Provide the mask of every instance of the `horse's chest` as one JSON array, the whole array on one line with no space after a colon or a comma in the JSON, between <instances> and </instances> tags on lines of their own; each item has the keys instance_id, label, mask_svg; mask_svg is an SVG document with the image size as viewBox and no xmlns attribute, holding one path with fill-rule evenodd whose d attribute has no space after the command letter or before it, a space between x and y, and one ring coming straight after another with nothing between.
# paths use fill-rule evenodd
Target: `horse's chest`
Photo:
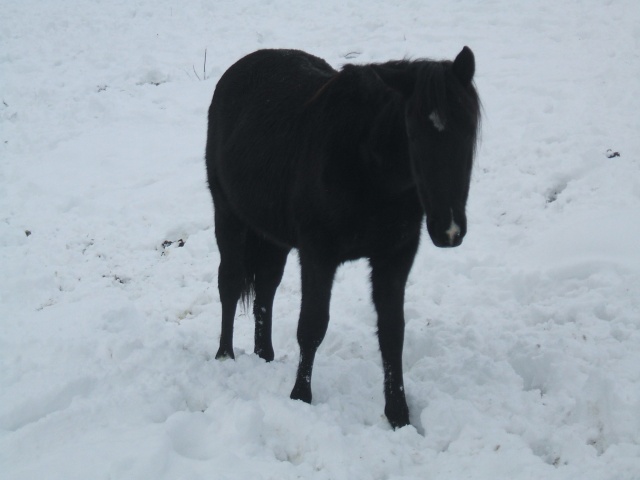
<instances>
[{"instance_id":1,"label":"horse's chest","mask_svg":"<svg viewBox=\"0 0 640 480\"><path fill-rule=\"evenodd\" d=\"M330 242L339 254L341 260L350 260L359 258L376 256L400 248L407 243L413 241L418 236L423 215L420 209L402 207L390 208L373 211L362 211L356 216L349 218L329 229L325 238Z\"/></svg>"}]
</instances>

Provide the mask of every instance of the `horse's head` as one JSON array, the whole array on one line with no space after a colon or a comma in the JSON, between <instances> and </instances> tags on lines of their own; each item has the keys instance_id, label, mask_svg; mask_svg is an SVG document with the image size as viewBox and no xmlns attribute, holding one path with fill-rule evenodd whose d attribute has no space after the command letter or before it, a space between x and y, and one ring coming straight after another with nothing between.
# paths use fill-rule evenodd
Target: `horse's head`
<instances>
[{"instance_id":1,"label":"horse's head","mask_svg":"<svg viewBox=\"0 0 640 480\"><path fill-rule=\"evenodd\" d=\"M467 229L465 209L468 195L479 120L480 106L478 97L472 82L475 69L474 55L468 47L464 47L453 62L425 62L419 65L412 93L406 104L405 116L411 166L415 184L427 218L427 229L434 244L439 247L454 247L460 245Z\"/></svg>"}]
</instances>

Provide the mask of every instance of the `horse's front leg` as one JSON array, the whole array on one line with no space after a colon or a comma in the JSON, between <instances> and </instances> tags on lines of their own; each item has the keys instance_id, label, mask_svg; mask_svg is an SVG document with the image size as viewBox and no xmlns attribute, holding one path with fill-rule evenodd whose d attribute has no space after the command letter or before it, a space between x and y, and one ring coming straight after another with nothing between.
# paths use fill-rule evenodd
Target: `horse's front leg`
<instances>
[{"instance_id":1,"label":"horse's front leg","mask_svg":"<svg viewBox=\"0 0 640 480\"><path fill-rule=\"evenodd\" d=\"M401 255L395 255L383 258L371 258L370 263L373 301L378 315L378 336L384 371L385 414L393 428L398 428L409 424L409 412L404 391L402 359L404 336L404 292L406 283L417 247L412 245L404 250Z\"/></svg>"},{"instance_id":2,"label":"horse's front leg","mask_svg":"<svg viewBox=\"0 0 640 480\"><path fill-rule=\"evenodd\" d=\"M322 341L327 330L329 319L329 309L332 284L337 265L331 262L326 262L306 255L301 250L300 254L302 295L301 308L297 333L297 337L300 349L300 356L295 385L291 393L291 398L309 403L312 401L311 383L312 370L316 352Z\"/></svg>"}]
</instances>

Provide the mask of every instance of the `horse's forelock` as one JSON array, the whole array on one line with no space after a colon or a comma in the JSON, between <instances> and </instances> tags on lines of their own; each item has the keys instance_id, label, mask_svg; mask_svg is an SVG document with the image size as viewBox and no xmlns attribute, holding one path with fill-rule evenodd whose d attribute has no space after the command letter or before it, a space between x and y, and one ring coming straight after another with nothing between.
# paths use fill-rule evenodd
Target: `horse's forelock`
<instances>
[{"instance_id":1,"label":"horse's forelock","mask_svg":"<svg viewBox=\"0 0 640 480\"><path fill-rule=\"evenodd\" d=\"M452 61L420 61L416 74L416 80L412 108L415 114L425 118L436 118L443 129L461 127L455 123L457 118L466 118L476 130L480 124L481 108L479 98L473 83L465 87L458 80L452 72Z\"/></svg>"}]
</instances>

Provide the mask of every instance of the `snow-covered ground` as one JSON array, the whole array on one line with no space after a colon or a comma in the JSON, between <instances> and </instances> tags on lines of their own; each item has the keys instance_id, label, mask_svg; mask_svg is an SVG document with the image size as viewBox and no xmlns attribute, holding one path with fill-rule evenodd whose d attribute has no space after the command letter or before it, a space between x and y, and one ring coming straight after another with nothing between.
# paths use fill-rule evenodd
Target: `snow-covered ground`
<instances>
[{"instance_id":1,"label":"snow-covered ground","mask_svg":"<svg viewBox=\"0 0 640 480\"><path fill-rule=\"evenodd\" d=\"M254 0L180 2L176 0L3 1L0 22L0 479L550 479L639 480L640 476L640 8L637 0L512 2L505 0L320 1ZM267 365L253 354L251 316L242 314L236 322L236 361L216 362L220 307L215 283L218 259L203 160L207 110L217 79L237 58L262 47L296 47L326 58L333 66L411 57L452 58L466 44L477 54L477 85L484 104L483 134L468 207L469 233L460 249L438 251L425 236L407 287L405 377L412 425L393 432L383 416L382 376L365 261L342 266L334 287L331 326L316 360L312 406L288 399L299 357L295 334L300 295L297 260L292 254L276 298L274 330L275 361Z\"/></svg>"}]
</instances>

